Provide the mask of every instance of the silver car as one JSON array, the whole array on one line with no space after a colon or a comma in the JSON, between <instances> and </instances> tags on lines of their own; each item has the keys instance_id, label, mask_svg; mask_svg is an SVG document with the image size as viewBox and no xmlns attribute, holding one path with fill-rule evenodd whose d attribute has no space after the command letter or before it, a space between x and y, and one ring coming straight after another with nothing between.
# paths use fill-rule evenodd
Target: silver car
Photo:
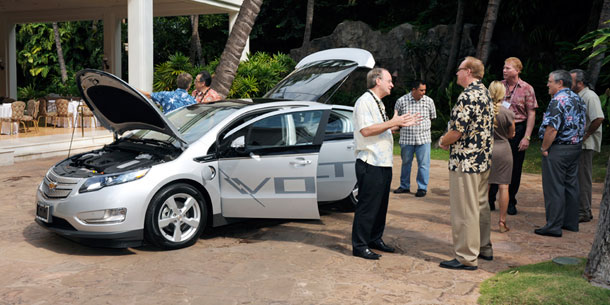
<instances>
[{"instance_id":1,"label":"silver car","mask_svg":"<svg viewBox=\"0 0 610 305\"><path fill-rule=\"evenodd\" d=\"M370 52L357 49L333 49L312 54L298 63L295 70L260 100L229 100L208 104L189 105L164 116L153 103L120 79L110 74L95 70L82 70L75 76L83 98L103 126L114 132L116 140L100 149L66 158L49 169L37 192L36 222L45 228L76 241L111 247L128 247L141 245L145 240L163 249L175 249L192 245L206 226L214 227L248 218L319 219L318 203L345 200L354 202L357 194L354 161L352 107L326 104L337 89L355 70L370 69L375 65Z\"/></svg>"}]
</instances>

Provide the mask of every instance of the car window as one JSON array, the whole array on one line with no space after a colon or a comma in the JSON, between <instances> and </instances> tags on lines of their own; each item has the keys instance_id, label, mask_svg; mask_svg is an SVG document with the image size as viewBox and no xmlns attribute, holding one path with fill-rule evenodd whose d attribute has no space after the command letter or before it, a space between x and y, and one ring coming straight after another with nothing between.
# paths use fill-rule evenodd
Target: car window
<instances>
[{"instance_id":1,"label":"car window","mask_svg":"<svg viewBox=\"0 0 610 305\"><path fill-rule=\"evenodd\" d=\"M251 125L245 139L246 148L253 150L265 148L294 146L297 145L312 145L321 119L322 111L308 111L306 112L301 112L278 115L274 116L258 121Z\"/></svg>"},{"instance_id":2,"label":"car window","mask_svg":"<svg viewBox=\"0 0 610 305\"><path fill-rule=\"evenodd\" d=\"M337 109L333 109L330 114L328 122L326 126L325 133L325 140L335 139L339 139L352 138L353 136L352 112L347 110Z\"/></svg>"},{"instance_id":3,"label":"car window","mask_svg":"<svg viewBox=\"0 0 610 305\"><path fill-rule=\"evenodd\" d=\"M289 150L295 151L304 146L313 145L324 110L309 110L275 115L256 121L233 133L221 141L219 150L222 157L234 157L246 154L250 152L256 152L260 154L282 152Z\"/></svg>"},{"instance_id":4,"label":"car window","mask_svg":"<svg viewBox=\"0 0 610 305\"><path fill-rule=\"evenodd\" d=\"M336 84L347 77L351 72L357 68L357 63L345 60L324 60L307 65L293 72L265 94L265 98L272 98L307 101L318 101L320 97L326 93Z\"/></svg>"}]
</instances>

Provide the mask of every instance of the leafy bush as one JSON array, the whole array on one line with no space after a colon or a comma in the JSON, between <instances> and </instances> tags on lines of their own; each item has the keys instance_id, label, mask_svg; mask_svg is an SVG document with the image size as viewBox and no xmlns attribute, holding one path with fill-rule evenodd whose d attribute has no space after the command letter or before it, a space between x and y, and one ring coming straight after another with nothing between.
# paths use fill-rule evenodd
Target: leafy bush
<instances>
[{"instance_id":1,"label":"leafy bush","mask_svg":"<svg viewBox=\"0 0 610 305\"><path fill-rule=\"evenodd\" d=\"M272 55L262 52L258 52L249 56L247 60L240 63L238 67L237 73L229 93L228 98L245 98L260 97L269 90L290 72L294 69L295 63L288 55L280 53ZM179 74L183 72L190 73L194 79L200 71L205 70L211 73L215 70L219 62L218 58L204 67L198 66L194 66L189 62L189 57L177 52L166 62L159 64L155 67L153 89L155 91L168 91L175 90L176 86L176 79Z\"/></svg>"},{"instance_id":2,"label":"leafy bush","mask_svg":"<svg viewBox=\"0 0 610 305\"><path fill-rule=\"evenodd\" d=\"M284 77L294 69L295 63L287 54L278 53L273 55L263 52L257 52L249 56L247 60L240 63L238 67L237 74L234 80L228 96L230 98L246 98L259 97L268 91ZM209 65L217 66L217 60Z\"/></svg>"},{"instance_id":3,"label":"leafy bush","mask_svg":"<svg viewBox=\"0 0 610 305\"><path fill-rule=\"evenodd\" d=\"M178 75L184 72L191 74L195 78L196 74L199 73L202 68L199 66L193 66L190 62L189 57L178 52L169 56L169 60L163 63L156 65L153 77L153 91L169 91L177 89L176 80Z\"/></svg>"}]
</instances>

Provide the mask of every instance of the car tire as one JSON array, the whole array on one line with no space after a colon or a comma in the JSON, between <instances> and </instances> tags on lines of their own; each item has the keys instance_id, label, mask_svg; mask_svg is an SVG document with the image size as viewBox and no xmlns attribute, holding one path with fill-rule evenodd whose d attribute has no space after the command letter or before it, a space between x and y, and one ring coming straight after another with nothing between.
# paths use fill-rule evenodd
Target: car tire
<instances>
[{"instance_id":1,"label":"car tire","mask_svg":"<svg viewBox=\"0 0 610 305\"><path fill-rule=\"evenodd\" d=\"M208 214L207 206L203 197L199 191L194 187L188 184L174 184L166 187L160 190L153 198L146 212L145 225L145 238L151 243L160 248L170 250L183 248L193 245L198 239L201 233L206 226Z\"/></svg>"}]
</instances>

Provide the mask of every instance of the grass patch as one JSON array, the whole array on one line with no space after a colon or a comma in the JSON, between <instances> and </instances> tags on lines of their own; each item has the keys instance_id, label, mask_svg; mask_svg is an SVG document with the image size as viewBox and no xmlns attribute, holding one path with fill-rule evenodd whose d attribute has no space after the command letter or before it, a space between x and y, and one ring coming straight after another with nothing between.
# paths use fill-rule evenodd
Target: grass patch
<instances>
[{"instance_id":1,"label":"grass patch","mask_svg":"<svg viewBox=\"0 0 610 305\"><path fill-rule=\"evenodd\" d=\"M610 304L610 290L592 286L582 276L586 262L585 258L577 265L559 265L549 261L536 264L521 266L500 272L493 277L486 280L480 286L481 295L478 300L478 304L597 304Z\"/></svg>"},{"instance_id":2,"label":"grass patch","mask_svg":"<svg viewBox=\"0 0 610 305\"><path fill-rule=\"evenodd\" d=\"M541 141L537 140L533 140L527 150L523 166L523 173L541 174L541 161L542 157L540 150ZM603 183L606 175L607 163L610 157L610 145L602 145L601 152L599 153L595 153L593 159L593 182ZM449 160L449 152L438 148L431 147L431 159L436 160ZM400 147L397 140L394 141L394 155L400 155ZM433 146L437 143L434 141L432 145Z\"/></svg>"}]
</instances>

